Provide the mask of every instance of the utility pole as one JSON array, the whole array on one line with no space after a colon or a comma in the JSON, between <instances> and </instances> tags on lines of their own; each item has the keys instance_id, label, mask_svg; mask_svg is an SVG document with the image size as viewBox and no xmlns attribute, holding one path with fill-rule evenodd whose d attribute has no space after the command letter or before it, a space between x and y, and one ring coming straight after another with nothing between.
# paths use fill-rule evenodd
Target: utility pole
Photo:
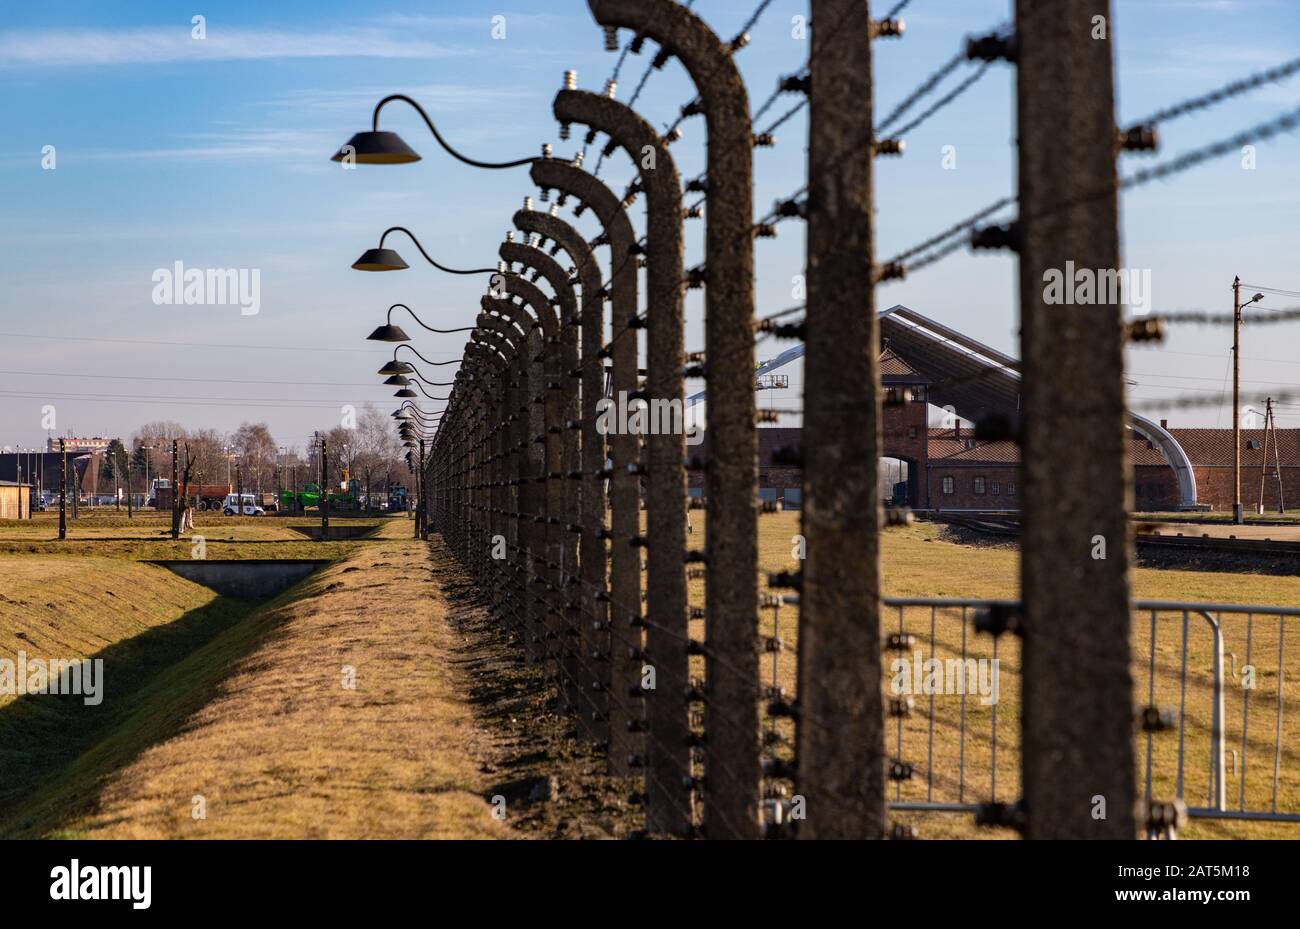
<instances>
[{"instance_id":1,"label":"utility pole","mask_svg":"<svg viewBox=\"0 0 1300 929\"><path fill-rule=\"evenodd\" d=\"M415 536L417 540L424 537L423 527L425 498L424 475L425 441L422 437L419 441L419 466L416 476L417 498L418 508L415 515Z\"/></svg>"},{"instance_id":2,"label":"utility pole","mask_svg":"<svg viewBox=\"0 0 1300 929\"><path fill-rule=\"evenodd\" d=\"M75 466L75 458L74 460L71 477L72 484L71 491L71 498L72 520L77 520L79 516L79 494L80 484L78 472Z\"/></svg>"},{"instance_id":3,"label":"utility pole","mask_svg":"<svg viewBox=\"0 0 1300 929\"><path fill-rule=\"evenodd\" d=\"M142 445L141 448L145 451L144 464L144 486L145 502L147 503L150 490L149 469L151 453L153 446ZM155 497L155 510L157 507L157 502Z\"/></svg>"},{"instance_id":4,"label":"utility pole","mask_svg":"<svg viewBox=\"0 0 1300 929\"><path fill-rule=\"evenodd\" d=\"M59 445L61 459L59 505L59 533L58 537L61 541L66 539L66 496L67 474L67 456L65 439L60 438Z\"/></svg>"},{"instance_id":5,"label":"utility pole","mask_svg":"<svg viewBox=\"0 0 1300 929\"><path fill-rule=\"evenodd\" d=\"M319 505L321 517L321 541L326 541L328 537L329 522L328 517L328 505L329 497L327 459L327 438L322 434L320 444L320 492Z\"/></svg>"},{"instance_id":6,"label":"utility pole","mask_svg":"<svg viewBox=\"0 0 1300 929\"><path fill-rule=\"evenodd\" d=\"M1233 370L1234 460L1234 496L1233 523L1239 525L1244 523L1244 514L1241 496L1241 421L1240 398L1240 332L1243 321L1243 311L1245 307L1264 299L1264 294L1257 293L1243 304L1240 297L1240 277L1234 277L1233 287L1234 303Z\"/></svg>"},{"instance_id":7,"label":"utility pole","mask_svg":"<svg viewBox=\"0 0 1300 929\"><path fill-rule=\"evenodd\" d=\"M179 539L179 485L178 462L178 440L174 438L172 442L171 494L171 530L172 540Z\"/></svg>"},{"instance_id":8,"label":"utility pole","mask_svg":"<svg viewBox=\"0 0 1300 929\"><path fill-rule=\"evenodd\" d=\"M1273 440L1275 467L1275 473L1277 478L1279 499L1278 508L1278 514L1285 514L1284 488L1280 460L1280 453L1275 414L1272 409L1272 401L1269 397L1269 419Z\"/></svg>"},{"instance_id":9,"label":"utility pole","mask_svg":"<svg viewBox=\"0 0 1300 929\"><path fill-rule=\"evenodd\" d=\"M685 441L681 431L660 430L645 437L645 479L646 533L643 540L646 550L646 628L643 666L652 666L663 685L653 690L635 688L644 699L646 724L655 737L646 743L646 820L649 831L683 836L691 834L692 784L689 709L686 684L689 680L689 627L685 565L681 553L686 547L686 503ZM553 109L563 125L572 120L608 134L641 166L640 183L646 194L649 233L646 245L648 303L656 308L648 320L646 391L657 402L683 404L683 238L681 181L666 141L639 114L610 97L567 89L557 96ZM653 153L652 168L646 167L645 152Z\"/></svg>"},{"instance_id":10,"label":"utility pole","mask_svg":"<svg viewBox=\"0 0 1300 929\"><path fill-rule=\"evenodd\" d=\"M1278 485L1278 514L1285 513L1283 484L1275 416L1273 408L1273 401L1270 396L1266 401L1266 413L1260 470L1260 490L1257 506L1257 513L1262 515L1265 510L1265 496L1267 463L1270 441L1272 439L1275 467L1275 475Z\"/></svg>"},{"instance_id":11,"label":"utility pole","mask_svg":"<svg viewBox=\"0 0 1300 929\"><path fill-rule=\"evenodd\" d=\"M1240 399L1240 334L1242 319L1242 308L1240 296L1240 277L1235 275L1232 287L1234 308L1233 319L1233 406L1234 484L1233 523L1239 525L1244 524L1244 517L1241 493L1241 422Z\"/></svg>"},{"instance_id":12,"label":"utility pole","mask_svg":"<svg viewBox=\"0 0 1300 929\"><path fill-rule=\"evenodd\" d=\"M1264 429L1264 435L1260 465L1260 488L1256 508L1257 514L1262 515L1265 509L1264 500L1266 484L1266 474L1272 416L1272 397L1266 399L1266 409Z\"/></svg>"}]
</instances>

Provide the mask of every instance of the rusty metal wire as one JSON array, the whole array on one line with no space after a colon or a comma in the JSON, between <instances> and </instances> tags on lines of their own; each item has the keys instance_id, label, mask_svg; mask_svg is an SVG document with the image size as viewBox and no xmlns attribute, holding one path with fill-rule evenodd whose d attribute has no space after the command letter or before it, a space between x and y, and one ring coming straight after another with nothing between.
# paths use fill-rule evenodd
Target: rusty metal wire
<instances>
[{"instance_id":1,"label":"rusty metal wire","mask_svg":"<svg viewBox=\"0 0 1300 929\"><path fill-rule=\"evenodd\" d=\"M607 87L612 83L616 84L624 64L637 40L638 36L634 36L625 43L614 68L606 82ZM636 89L628 105L633 106L655 68L653 62L644 70ZM603 151L593 171L593 176L599 176L604 159ZM684 7L689 10L696 0L685 0ZM582 150L584 158L587 152L587 147L585 144Z\"/></svg>"},{"instance_id":2,"label":"rusty metal wire","mask_svg":"<svg viewBox=\"0 0 1300 929\"><path fill-rule=\"evenodd\" d=\"M770 4L772 0L762 0L746 21L731 43L733 52L744 46L740 42L742 37L748 38L747 34L757 23ZM694 101L688 101L688 103L682 106L677 117L665 129L661 134L665 137L671 137L685 119L692 115L689 109ZM713 73L702 76L696 83L700 85L706 83Z\"/></svg>"},{"instance_id":3,"label":"rusty metal wire","mask_svg":"<svg viewBox=\"0 0 1300 929\"><path fill-rule=\"evenodd\" d=\"M777 87L773 91L753 114L751 118L751 123L757 123L775 103L780 96L785 93L794 92L792 88L786 86L788 80L800 78L806 75L806 70L801 70L791 75L780 78L777 83Z\"/></svg>"},{"instance_id":4,"label":"rusty metal wire","mask_svg":"<svg viewBox=\"0 0 1300 929\"><path fill-rule=\"evenodd\" d=\"M782 125L802 110L807 106L807 99L805 98L791 108L773 122L762 131L763 134L768 135L772 134Z\"/></svg>"},{"instance_id":5,"label":"rusty metal wire","mask_svg":"<svg viewBox=\"0 0 1300 929\"><path fill-rule=\"evenodd\" d=\"M1202 310L1190 310L1144 316L1139 319L1168 324L1233 325L1235 321L1233 313L1219 313ZM1270 324L1300 321L1300 306L1277 310L1269 310L1265 313L1243 313L1242 320L1244 324Z\"/></svg>"},{"instance_id":6,"label":"rusty metal wire","mask_svg":"<svg viewBox=\"0 0 1300 929\"><path fill-rule=\"evenodd\" d=\"M892 262L905 262L913 256L942 243L948 239L974 228L979 222L1017 202L1015 195L1002 198L917 245L894 256Z\"/></svg>"},{"instance_id":7,"label":"rusty metal wire","mask_svg":"<svg viewBox=\"0 0 1300 929\"><path fill-rule=\"evenodd\" d=\"M1134 122L1133 126L1152 126L1203 110L1271 83L1279 82L1300 72L1300 56L1277 66L1231 82L1209 92L1166 107Z\"/></svg>"},{"instance_id":8,"label":"rusty metal wire","mask_svg":"<svg viewBox=\"0 0 1300 929\"><path fill-rule=\"evenodd\" d=\"M905 137L908 133L917 128L937 113L957 99L982 78L991 66L991 62L982 62L976 70L965 78L958 85L905 125L891 132L896 137ZM878 127L877 132L883 131Z\"/></svg>"},{"instance_id":9,"label":"rusty metal wire","mask_svg":"<svg viewBox=\"0 0 1300 929\"><path fill-rule=\"evenodd\" d=\"M1153 181L1169 178L1216 158L1235 153L1243 147L1300 129L1300 107L1222 140L1211 143L1157 165L1140 170L1120 180L1118 190L1135 189ZM920 270L959 250L966 242L960 241L936 248L915 261L905 262L908 258L973 228L982 220L1019 201L1017 197L1004 197L920 244L894 257L893 261L904 262L908 272ZM1090 200L1108 196L1110 188L1097 190L1054 206L1039 215L1050 215L1065 211ZM1213 322L1205 319L1190 318L1167 320L1171 322Z\"/></svg>"},{"instance_id":10,"label":"rusty metal wire","mask_svg":"<svg viewBox=\"0 0 1300 929\"><path fill-rule=\"evenodd\" d=\"M1153 181L1173 176L1212 159L1237 152L1243 147L1262 141L1267 141L1275 136L1293 131L1300 126L1300 108L1296 108L1225 139L1200 147L1167 162L1136 172L1120 182L1120 189L1134 188Z\"/></svg>"},{"instance_id":11,"label":"rusty metal wire","mask_svg":"<svg viewBox=\"0 0 1300 929\"><path fill-rule=\"evenodd\" d=\"M875 127L875 133L883 133L922 99L928 95L946 78L968 61L965 50L962 49L929 75L882 120Z\"/></svg>"},{"instance_id":12,"label":"rusty metal wire","mask_svg":"<svg viewBox=\"0 0 1300 929\"><path fill-rule=\"evenodd\" d=\"M1211 397L1186 395L1172 397L1165 400L1149 400L1132 406L1133 410L1144 411L1173 410L1185 410L1221 406L1225 401L1220 391L1212 391L1216 395ZM1300 393L1292 390L1284 390L1276 392L1243 395L1241 401L1243 405L1264 405L1270 398L1275 406L1282 404L1289 405L1300 401Z\"/></svg>"}]
</instances>

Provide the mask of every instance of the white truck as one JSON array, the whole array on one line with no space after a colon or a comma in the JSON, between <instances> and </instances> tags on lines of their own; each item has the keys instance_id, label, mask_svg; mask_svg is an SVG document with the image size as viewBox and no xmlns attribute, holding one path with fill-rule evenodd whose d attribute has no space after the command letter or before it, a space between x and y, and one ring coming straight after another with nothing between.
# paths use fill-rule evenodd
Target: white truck
<instances>
[{"instance_id":1,"label":"white truck","mask_svg":"<svg viewBox=\"0 0 1300 929\"><path fill-rule=\"evenodd\" d=\"M256 495L252 493L245 493L241 495L236 493L229 493L225 499L222 511L224 515L265 516L265 510L257 504Z\"/></svg>"}]
</instances>

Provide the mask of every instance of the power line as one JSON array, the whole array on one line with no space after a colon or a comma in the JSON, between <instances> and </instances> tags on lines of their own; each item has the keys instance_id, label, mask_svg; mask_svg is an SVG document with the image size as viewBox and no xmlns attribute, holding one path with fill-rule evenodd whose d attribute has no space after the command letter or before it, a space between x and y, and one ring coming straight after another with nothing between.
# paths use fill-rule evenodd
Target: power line
<instances>
[{"instance_id":1,"label":"power line","mask_svg":"<svg viewBox=\"0 0 1300 929\"><path fill-rule=\"evenodd\" d=\"M1218 377L1163 374L1151 372L1141 372L1129 371L1128 374L1134 377L1152 377L1170 379L1207 381L1216 382L1220 381ZM1243 380L1242 383L1276 385L1276 381L1262 380ZM1158 388L1168 386L1172 389L1172 385L1162 385L1150 384L1144 386L1156 387Z\"/></svg>"},{"instance_id":2,"label":"power line","mask_svg":"<svg viewBox=\"0 0 1300 929\"><path fill-rule=\"evenodd\" d=\"M1300 360L1294 359L1277 359L1243 355L1241 360L1259 363L1277 364L1300 365ZM1212 358L1217 359L1222 358L1221 354L1215 353L1200 353L1177 351L1161 348L1161 355L1178 355L1192 357Z\"/></svg>"},{"instance_id":3,"label":"power line","mask_svg":"<svg viewBox=\"0 0 1300 929\"><path fill-rule=\"evenodd\" d=\"M1295 298L1300 298L1300 291L1287 290L1269 287L1264 285L1248 284L1243 283L1242 286L1249 289L1261 291L1270 294Z\"/></svg>"}]
</instances>

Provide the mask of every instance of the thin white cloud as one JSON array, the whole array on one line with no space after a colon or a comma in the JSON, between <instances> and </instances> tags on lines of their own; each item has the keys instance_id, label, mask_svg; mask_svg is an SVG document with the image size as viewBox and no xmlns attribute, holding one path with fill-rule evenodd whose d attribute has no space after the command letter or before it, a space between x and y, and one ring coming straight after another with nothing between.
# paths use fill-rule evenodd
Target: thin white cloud
<instances>
[{"instance_id":1,"label":"thin white cloud","mask_svg":"<svg viewBox=\"0 0 1300 929\"><path fill-rule=\"evenodd\" d=\"M80 149L73 146L61 146L57 149L60 168L71 168L81 163L139 161L208 162L241 159L266 159L293 162L314 159L324 161L336 146L336 133L248 129L209 133L191 133L178 136L178 145L146 148L115 148ZM29 152L0 155L0 169L38 169L41 158Z\"/></svg>"},{"instance_id":2,"label":"thin white cloud","mask_svg":"<svg viewBox=\"0 0 1300 929\"><path fill-rule=\"evenodd\" d=\"M1186 9L1207 12L1237 12L1250 5L1246 0L1155 0L1150 4L1153 6L1174 9ZM1253 5L1269 5L1269 0L1257 0Z\"/></svg>"},{"instance_id":3,"label":"thin white cloud","mask_svg":"<svg viewBox=\"0 0 1300 929\"><path fill-rule=\"evenodd\" d=\"M556 22L558 18L549 14L531 13L513 13L504 11L476 16L456 16L396 13L381 15L376 21L397 25L413 27L481 29L485 35L490 35L495 26L494 19L499 15L504 18L507 38L512 27L527 25L538 25Z\"/></svg>"},{"instance_id":4,"label":"thin white cloud","mask_svg":"<svg viewBox=\"0 0 1300 929\"><path fill-rule=\"evenodd\" d=\"M0 68L112 66L297 58L358 57L399 58L438 58L472 53L468 50L414 37L395 29L353 29L335 32L298 32L228 28L210 22L205 39L192 38L189 26L108 30L66 29L0 31Z\"/></svg>"},{"instance_id":5,"label":"thin white cloud","mask_svg":"<svg viewBox=\"0 0 1300 929\"><path fill-rule=\"evenodd\" d=\"M535 99L537 95L535 89L490 87L450 83L438 83L409 87L373 87L321 90L311 89L294 90L273 96L262 103L266 106L290 109L295 112L334 113L362 110L367 111L382 98L394 92L402 92L440 113L467 110L481 111L508 103Z\"/></svg>"}]
</instances>

